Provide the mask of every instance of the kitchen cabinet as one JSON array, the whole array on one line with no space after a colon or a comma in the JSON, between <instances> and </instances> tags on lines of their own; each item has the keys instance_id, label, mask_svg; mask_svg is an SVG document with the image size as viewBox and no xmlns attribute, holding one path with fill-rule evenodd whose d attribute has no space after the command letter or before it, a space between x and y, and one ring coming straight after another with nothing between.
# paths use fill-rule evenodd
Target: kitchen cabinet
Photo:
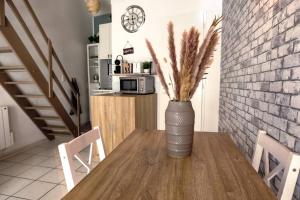
<instances>
[{"instance_id":1,"label":"kitchen cabinet","mask_svg":"<svg viewBox=\"0 0 300 200\"><path fill-rule=\"evenodd\" d=\"M99 25L99 44L100 42L99 49L99 58L102 59L111 59L112 49L112 38L111 23L106 23L108 24L103 24Z\"/></svg>"},{"instance_id":2,"label":"kitchen cabinet","mask_svg":"<svg viewBox=\"0 0 300 200\"><path fill-rule=\"evenodd\" d=\"M136 129L155 130L157 129L157 94L139 95L105 94L98 96L92 96L91 101L92 123L93 127L98 126L101 131L106 152L108 154L114 149Z\"/></svg>"},{"instance_id":3,"label":"kitchen cabinet","mask_svg":"<svg viewBox=\"0 0 300 200\"><path fill-rule=\"evenodd\" d=\"M103 93L111 93L112 91L112 80L111 71L112 69L111 60L106 59L104 60L100 60L99 57L99 50L100 46L98 42L93 44L88 44L87 47L87 64L88 80L89 96L98 95L96 94ZM89 107L90 111L91 114L91 112L91 107ZM90 104L88 105L91 105L91 101Z\"/></svg>"},{"instance_id":4,"label":"kitchen cabinet","mask_svg":"<svg viewBox=\"0 0 300 200\"><path fill-rule=\"evenodd\" d=\"M87 69L88 75L88 79L89 95L91 96L93 94L94 90L98 90L99 89L100 79L100 61L98 57L99 51L99 44L97 43L93 44L88 44L87 47L87 63L88 71Z\"/></svg>"}]
</instances>

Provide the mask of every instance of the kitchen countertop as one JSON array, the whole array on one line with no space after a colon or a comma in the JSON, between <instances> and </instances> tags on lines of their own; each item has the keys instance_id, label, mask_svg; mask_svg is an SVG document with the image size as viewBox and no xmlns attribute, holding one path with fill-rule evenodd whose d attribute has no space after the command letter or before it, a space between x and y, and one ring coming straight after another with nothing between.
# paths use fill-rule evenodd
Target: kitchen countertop
<instances>
[{"instance_id":1,"label":"kitchen countertop","mask_svg":"<svg viewBox=\"0 0 300 200\"><path fill-rule=\"evenodd\" d=\"M97 95L91 95L94 96L115 96L126 97L130 97L143 96L152 95L157 93L147 94L125 94L117 92L112 92L114 93L105 93Z\"/></svg>"}]
</instances>

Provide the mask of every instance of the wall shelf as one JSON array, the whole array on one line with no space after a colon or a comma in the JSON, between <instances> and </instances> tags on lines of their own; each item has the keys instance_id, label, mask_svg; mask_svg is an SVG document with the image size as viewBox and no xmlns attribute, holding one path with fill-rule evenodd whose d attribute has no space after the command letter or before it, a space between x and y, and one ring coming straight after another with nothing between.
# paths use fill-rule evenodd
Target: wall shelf
<instances>
[{"instance_id":1,"label":"wall shelf","mask_svg":"<svg viewBox=\"0 0 300 200\"><path fill-rule=\"evenodd\" d=\"M87 60L88 70L88 75L89 91L89 95L92 95L94 89L98 89L99 88L100 78L100 62L98 54L99 54L99 44L91 44L87 45L87 54L88 62ZM95 79L97 80L94 79L95 75L98 79L99 80Z\"/></svg>"}]
</instances>

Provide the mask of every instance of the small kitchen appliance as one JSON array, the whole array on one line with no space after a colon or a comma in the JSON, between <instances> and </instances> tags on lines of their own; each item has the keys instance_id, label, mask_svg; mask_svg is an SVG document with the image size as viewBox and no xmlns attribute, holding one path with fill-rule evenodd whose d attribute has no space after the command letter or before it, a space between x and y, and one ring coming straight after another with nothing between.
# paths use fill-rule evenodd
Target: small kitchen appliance
<instances>
[{"instance_id":1,"label":"small kitchen appliance","mask_svg":"<svg viewBox=\"0 0 300 200\"><path fill-rule=\"evenodd\" d=\"M142 76L138 75L136 76L132 76L120 77L120 91L121 93L134 94L150 94L155 92L155 90L154 86L155 80L153 76Z\"/></svg>"}]
</instances>

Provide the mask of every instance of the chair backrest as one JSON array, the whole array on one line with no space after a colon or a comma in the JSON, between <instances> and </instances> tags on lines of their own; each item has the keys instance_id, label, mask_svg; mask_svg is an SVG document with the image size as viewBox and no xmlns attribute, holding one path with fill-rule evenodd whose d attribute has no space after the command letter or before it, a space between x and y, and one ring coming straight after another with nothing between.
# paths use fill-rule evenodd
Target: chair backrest
<instances>
[{"instance_id":1,"label":"chair backrest","mask_svg":"<svg viewBox=\"0 0 300 200\"><path fill-rule=\"evenodd\" d=\"M87 173L91 172L92 166L91 168L92 161L93 155L92 157L94 143L95 144L96 143L98 151L100 161L102 161L105 157L106 156L102 140L101 133L98 127L97 127L92 130L78 137L67 143L60 144L58 147L62 164L63 170L68 191L70 191L78 182L78 178L75 174L75 169L73 157L74 157L87 169ZM82 150L89 146L90 144L88 164L85 162L79 154Z\"/></svg>"},{"instance_id":2,"label":"chair backrest","mask_svg":"<svg viewBox=\"0 0 300 200\"><path fill-rule=\"evenodd\" d=\"M264 169L265 175L264 180L269 187L270 185L270 180L278 174L283 170L284 171L277 194L277 198L281 200L288 200L292 199L299 172L300 166L300 155L291 151L286 147L271 137L267 135L265 131L260 130L258 133L255 151L253 156L252 165L257 172L258 172L262 156L264 159ZM271 154L280 162L271 172L269 166L269 154Z\"/></svg>"}]
</instances>

